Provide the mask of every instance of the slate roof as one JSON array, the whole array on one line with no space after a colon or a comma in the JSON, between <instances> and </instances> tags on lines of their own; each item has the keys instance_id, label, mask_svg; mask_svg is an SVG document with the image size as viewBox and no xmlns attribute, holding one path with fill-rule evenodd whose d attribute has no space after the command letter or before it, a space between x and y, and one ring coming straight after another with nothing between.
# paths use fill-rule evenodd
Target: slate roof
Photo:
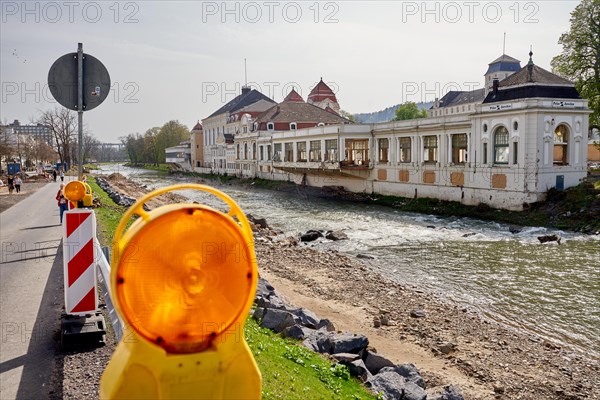
<instances>
[{"instance_id":1,"label":"slate roof","mask_svg":"<svg viewBox=\"0 0 600 400\"><path fill-rule=\"evenodd\" d=\"M510 56L504 54L495 60L490 63L488 69L485 74L486 75L493 72L501 71L516 72L521 68L520 61Z\"/></svg>"},{"instance_id":2,"label":"slate roof","mask_svg":"<svg viewBox=\"0 0 600 400\"><path fill-rule=\"evenodd\" d=\"M210 115L208 118L221 114L228 112L231 113L241 109L249 105L261 100L265 100L274 104L276 103L271 99L255 89L253 89L247 92L242 93Z\"/></svg>"},{"instance_id":3,"label":"slate roof","mask_svg":"<svg viewBox=\"0 0 600 400\"><path fill-rule=\"evenodd\" d=\"M202 124L198 121L192 129L192 131L196 131L201 130L203 129Z\"/></svg>"},{"instance_id":4,"label":"slate roof","mask_svg":"<svg viewBox=\"0 0 600 400\"><path fill-rule=\"evenodd\" d=\"M450 91L440 99L440 108L450 107L469 103L482 102L485 96L485 88L481 88L471 91Z\"/></svg>"},{"instance_id":5,"label":"slate roof","mask_svg":"<svg viewBox=\"0 0 600 400\"><path fill-rule=\"evenodd\" d=\"M573 83L566 79L544 69L532 63L520 69L521 70L501 81L498 87L506 87L531 83L551 85L566 85L573 86Z\"/></svg>"},{"instance_id":6,"label":"slate roof","mask_svg":"<svg viewBox=\"0 0 600 400\"><path fill-rule=\"evenodd\" d=\"M483 103L489 103L527 98L537 98L576 99L581 99L573 83L536 65L530 60L528 64L516 73L499 82L498 92L495 95L493 90L489 92Z\"/></svg>"},{"instance_id":7,"label":"slate roof","mask_svg":"<svg viewBox=\"0 0 600 400\"><path fill-rule=\"evenodd\" d=\"M336 114L325 110L319 107L309 103L291 102L282 102L266 111L257 117L256 122L285 122L334 124L345 123L351 123L351 121Z\"/></svg>"},{"instance_id":8,"label":"slate roof","mask_svg":"<svg viewBox=\"0 0 600 400\"><path fill-rule=\"evenodd\" d=\"M242 113L263 112L272 107L275 102L273 101L269 101L262 99L239 109L234 112L238 113Z\"/></svg>"},{"instance_id":9,"label":"slate roof","mask_svg":"<svg viewBox=\"0 0 600 400\"><path fill-rule=\"evenodd\" d=\"M489 65L500 62L516 63L520 63L520 60L518 60L512 57L505 54L502 55L490 63L489 64Z\"/></svg>"}]
</instances>

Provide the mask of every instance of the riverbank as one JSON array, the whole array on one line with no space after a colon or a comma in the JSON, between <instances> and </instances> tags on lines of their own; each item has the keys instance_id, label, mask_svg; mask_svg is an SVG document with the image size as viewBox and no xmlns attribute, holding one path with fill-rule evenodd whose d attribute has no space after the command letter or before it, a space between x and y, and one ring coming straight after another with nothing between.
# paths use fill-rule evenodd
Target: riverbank
<instances>
[{"instance_id":1,"label":"riverbank","mask_svg":"<svg viewBox=\"0 0 600 400\"><path fill-rule=\"evenodd\" d=\"M494 209L484 204L473 206L464 205L458 202L424 198L415 199L384 195L349 192L338 186L314 187L298 185L292 182L241 178L230 176L200 174L178 170L171 170L169 174L180 177L187 176L211 183L261 188L278 191L297 193L303 196L329 199L334 201L360 203L386 206L401 211L442 216L466 217L515 225L517 229L523 226L544 227L596 235L600 234L600 176L592 176L577 186L563 191L549 190L546 201L529 205L527 209L521 212ZM164 166L159 170L165 174ZM139 168L156 169L148 167L137 167Z\"/></svg>"},{"instance_id":2,"label":"riverbank","mask_svg":"<svg viewBox=\"0 0 600 400\"><path fill-rule=\"evenodd\" d=\"M262 234L256 237L256 251L261 275L268 279L283 296L296 306L309 308L322 318L329 318L341 330L367 335L379 353L398 363L414 362L427 380L428 388L451 383L460 385L466 399L600 399L598 360L561 348L555 343L517 331L483 318L475 312L449 305L416 288L400 284L384 278L366 261L348 257L336 252L320 252L291 240ZM374 318L384 317L389 323L375 329ZM127 179L121 189L127 191ZM411 314L425 316L414 319Z\"/></svg>"}]
</instances>

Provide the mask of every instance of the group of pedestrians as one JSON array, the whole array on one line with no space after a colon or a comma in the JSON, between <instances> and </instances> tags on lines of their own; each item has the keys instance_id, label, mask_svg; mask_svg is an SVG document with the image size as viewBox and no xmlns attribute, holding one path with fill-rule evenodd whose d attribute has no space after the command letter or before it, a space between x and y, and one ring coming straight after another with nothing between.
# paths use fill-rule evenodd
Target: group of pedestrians
<instances>
[{"instance_id":1,"label":"group of pedestrians","mask_svg":"<svg viewBox=\"0 0 600 400\"><path fill-rule=\"evenodd\" d=\"M12 194L16 189L16 193L20 193L23 182L21 178L18 175L16 176L9 175L7 179L7 184L6 184L8 188L9 194ZM3 182L0 178L0 187L5 185L4 184Z\"/></svg>"},{"instance_id":2,"label":"group of pedestrians","mask_svg":"<svg viewBox=\"0 0 600 400\"><path fill-rule=\"evenodd\" d=\"M61 168L60 172L55 169L53 169L52 172L53 181L55 182L57 181L57 177L60 176L61 183L62 182L64 182L65 174L64 176L64 172Z\"/></svg>"}]
</instances>

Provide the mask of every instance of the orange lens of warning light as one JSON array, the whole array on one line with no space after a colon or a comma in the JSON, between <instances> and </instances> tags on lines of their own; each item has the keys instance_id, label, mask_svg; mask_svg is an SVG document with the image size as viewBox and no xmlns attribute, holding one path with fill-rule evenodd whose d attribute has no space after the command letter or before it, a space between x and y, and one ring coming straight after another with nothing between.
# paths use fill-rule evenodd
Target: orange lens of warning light
<instances>
[{"instance_id":1,"label":"orange lens of warning light","mask_svg":"<svg viewBox=\"0 0 600 400\"><path fill-rule=\"evenodd\" d=\"M135 232L125 246L117 266L116 290L121 312L133 329L146 339L162 347L169 353L190 353L205 350L222 333L233 331L241 313L247 308L253 281L253 252L245 241L240 228L231 218L217 211L192 204L185 207L171 211L147 222Z\"/></svg>"},{"instance_id":2,"label":"orange lens of warning light","mask_svg":"<svg viewBox=\"0 0 600 400\"><path fill-rule=\"evenodd\" d=\"M84 197L86 192L85 183L78 181L69 182L64 188L63 193L68 200L76 202L82 200Z\"/></svg>"}]
</instances>

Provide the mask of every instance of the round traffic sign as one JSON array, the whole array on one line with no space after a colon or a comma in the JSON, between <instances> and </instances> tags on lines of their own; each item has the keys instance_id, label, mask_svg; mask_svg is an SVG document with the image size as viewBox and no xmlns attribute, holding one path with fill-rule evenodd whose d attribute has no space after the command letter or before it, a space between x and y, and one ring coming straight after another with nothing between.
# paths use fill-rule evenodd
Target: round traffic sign
<instances>
[{"instance_id":1,"label":"round traffic sign","mask_svg":"<svg viewBox=\"0 0 600 400\"><path fill-rule=\"evenodd\" d=\"M66 54L56 60L50 69L48 76L48 84L51 93L58 103L67 108L73 110L78 111L78 99L77 52ZM82 111L88 111L96 107L104 101L108 95L110 90L110 76L105 66L97 59L89 54L83 53L83 104Z\"/></svg>"}]
</instances>

